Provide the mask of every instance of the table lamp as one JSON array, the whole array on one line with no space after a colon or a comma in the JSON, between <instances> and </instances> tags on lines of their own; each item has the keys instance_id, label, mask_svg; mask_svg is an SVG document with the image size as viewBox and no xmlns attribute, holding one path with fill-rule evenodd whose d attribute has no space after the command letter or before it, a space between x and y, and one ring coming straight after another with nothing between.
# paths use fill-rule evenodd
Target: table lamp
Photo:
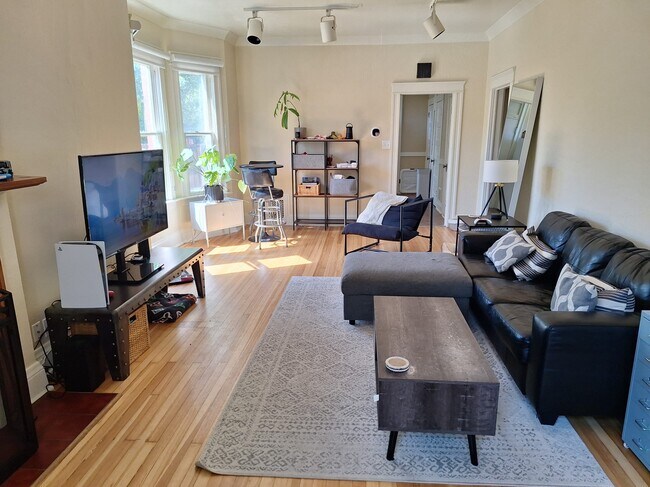
<instances>
[{"instance_id":1,"label":"table lamp","mask_svg":"<svg viewBox=\"0 0 650 487\"><path fill-rule=\"evenodd\" d=\"M518 160L486 160L484 165L483 178L483 183L494 183L494 186L480 215L484 215L495 193L498 188L499 208L499 214L489 216L493 219L497 219L502 213L508 219L507 206L502 186L506 183L513 183L517 181L518 177Z\"/></svg>"}]
</instances>

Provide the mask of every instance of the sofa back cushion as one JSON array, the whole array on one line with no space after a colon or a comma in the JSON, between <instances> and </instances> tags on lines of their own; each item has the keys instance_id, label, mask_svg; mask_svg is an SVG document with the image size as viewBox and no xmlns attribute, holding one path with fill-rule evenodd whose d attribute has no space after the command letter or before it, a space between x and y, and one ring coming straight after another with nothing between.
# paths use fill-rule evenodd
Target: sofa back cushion
<instances>
[{"instance_id":1,"label":"sofa back cushion","mask_svg":"<svg viewBox=\"0 0 650 487\"><path fill-rule=\"evenodd\" d=\"M547 214L538 226L536 232L539 238L546 244L559 253L561 253L574 230L581 227L590 227L590 224L586 221L571 214L560 211L555 211Z\"/></svg>"},{"instance_id":2,"label":"sofa back cushion","mask_svg":"<svg viewBox=\"0 0 650 487\"><path fill-rule=\"evenodd\" d=\"M609 262L601 275L601 279L618 288L630 288L634 294L636 299L636 310L650 309L650 250L639 248L627 248L616 253Z\"/></svg>"},{"instance_id":3,"label":"sofa back cushion","mask_svg":"<svg viewBox=\"0 0 650 487\"><path fill-rule=\"evenodd\" d=\"M583 227L575 229L565 246L562 254L564 262L569 264L577 274L590 275L596 277L600 277L603 271L614 255L620 251L635 246L632 242L617 235L596 228L588 227Z\"/></svg>"}]
</instances>

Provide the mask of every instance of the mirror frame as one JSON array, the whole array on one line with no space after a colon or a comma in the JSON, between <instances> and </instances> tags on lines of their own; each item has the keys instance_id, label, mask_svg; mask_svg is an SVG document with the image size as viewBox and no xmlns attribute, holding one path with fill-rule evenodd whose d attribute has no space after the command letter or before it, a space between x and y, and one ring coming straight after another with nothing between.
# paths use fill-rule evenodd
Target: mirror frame
<instances>
[{"instance_id":1,"label":"mirror frame","mask_svg":"<svg viewBox=\"0 0 650 487\"><path fill-rule=\"evenodd\" d=\"M519 159L518 176L517 182L514 185L510 201L508 205L509 213L515 214L517 209L517 205L522 185L527 162L528 155L531 142L534 133L539 107L544 79L543 75L525 79L513 84L509 95L512 96L513 90L518 84L533 80L535 81L535 88L531 110L531 115L527 121L526 132L527 136L524 139L521 152Z\"/></svg>"}]
</instances>

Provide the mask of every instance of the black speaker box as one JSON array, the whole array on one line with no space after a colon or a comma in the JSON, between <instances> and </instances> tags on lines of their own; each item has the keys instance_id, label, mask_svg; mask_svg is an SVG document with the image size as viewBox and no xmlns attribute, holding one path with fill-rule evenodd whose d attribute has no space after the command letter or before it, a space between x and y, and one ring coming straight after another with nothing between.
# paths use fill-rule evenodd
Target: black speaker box
<instances>
[{"instance_id":1,"label":"black speaker box","mask_svg":"<svg viewBox=\"0 0 650 487\"><path fill-rule=\"evenodd\" d=\"M71 337L66 341L65 370L65 390L73 392L91 392L101 385L105 378L106 366L101 349L100 344L99 337L91 335L76 335Z\"/></svg>"}]
</instances>

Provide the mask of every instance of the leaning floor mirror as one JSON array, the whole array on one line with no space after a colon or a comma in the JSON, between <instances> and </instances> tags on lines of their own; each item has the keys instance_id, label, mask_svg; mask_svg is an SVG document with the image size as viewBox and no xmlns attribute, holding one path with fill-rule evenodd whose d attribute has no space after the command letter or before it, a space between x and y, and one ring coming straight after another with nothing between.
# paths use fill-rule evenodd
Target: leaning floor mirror
<instances>
[{"instance_id":1,"label":"leaning floor mirror","mask_svg":"<svg viewBox=\"0 0 650 487\"><path fill-rule=\"evenodd\" d=\"M519 160L517 182L504 186L505 197L509 202L508 207L514 215L522 186L528 154L533 133L544 80L543 75L519 82L513 85L510 91L507 113L505 118L498 155L498 160Z\"/></svg>"}]
</instances>

